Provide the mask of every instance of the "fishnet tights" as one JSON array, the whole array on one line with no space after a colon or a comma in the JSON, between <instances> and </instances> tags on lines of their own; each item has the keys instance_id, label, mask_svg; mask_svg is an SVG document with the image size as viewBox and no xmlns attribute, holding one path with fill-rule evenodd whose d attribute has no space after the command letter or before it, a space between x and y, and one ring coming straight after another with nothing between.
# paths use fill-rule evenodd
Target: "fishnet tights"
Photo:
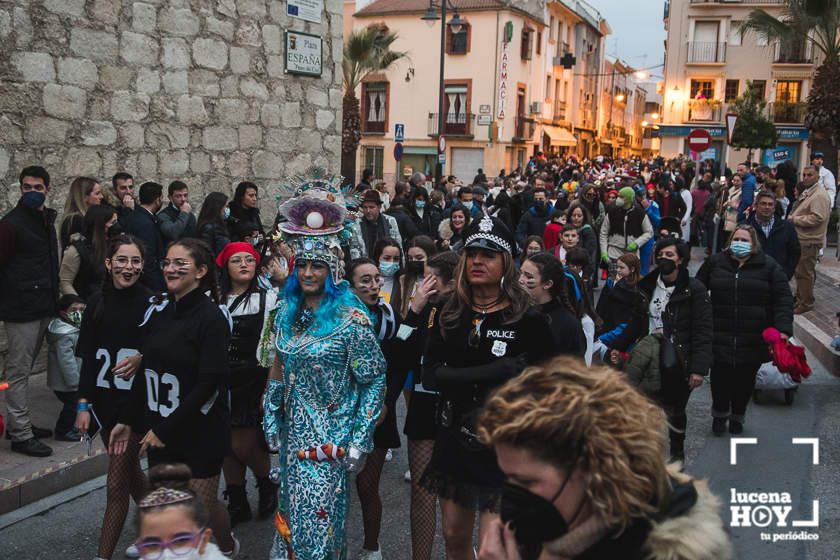
<instances>
[{"instance_id":1,"label":"fishnet tights","mask_svg":"<svg viewBox=\"0 0 840 560\"><path fill-rule=\"evenodd\" d=\"M436 496L421 486L419 482L431 459L434 447L434 440L408 440L408 454L411 477L411 491L410 514L412 550L412 560L430 560L436 529Z\"/></svg>"},{"instance_id":2,"label":"fishnet tights","mask_svg":"<svg viewBox=\"0 0 840 560\"><path fill-rule=\"evenodd\" d=\"M246 467L249 467L257 478L264 478L268 476L270 468L270 457L268 453L262 446L262 431L258 428L232 428L231 435L232 454L224 458L223 469L226 485L245 485Z\"/></svg>"},{"instance_id":3,"label":"fishnet tights","mask_svg":"<svg viewBox=\"0 0 840 560\"><path fill-rule=\"evenodd\" d=\"M123 454L110 457L107 476L106 495L106 508L101 531L98 553L100 558L111 559L122 532L129 507L129 495L137 503L142 497L146 484L145 476L141 470L138 456L140 436L132 432L126 450ZM103 430L102 435L103 440L107 448L111 432Z\"/></svg>"},{"instance_id":4,"label":"fishnet tights","mask_svg":"<svg viewBox=\"0 0 840 560\"><path fill-rule=\"evenodd\" d=\"M356 478L356 484L361 506L364 532L364 548L368 550L378 550L378 540L381 526L382 506L379 490L379 483L387 449L375 448L367 458L364 467L358 474Z\"/></svg>"},{"instance_id":5,"label":"fishnet tights","mask_svg":"<svg viewBox=\"0 0 840 560\"><path fill-rule=\"evenodd\" d=\"M229 514L218 498L219 475L207 478L195 478L190 480L190 488L204 504L209 514L209 526L212 530L218 545L223 553L228 553L234 549L234 543L231 534L231 528Z\"/></svg>"}]
</instances>

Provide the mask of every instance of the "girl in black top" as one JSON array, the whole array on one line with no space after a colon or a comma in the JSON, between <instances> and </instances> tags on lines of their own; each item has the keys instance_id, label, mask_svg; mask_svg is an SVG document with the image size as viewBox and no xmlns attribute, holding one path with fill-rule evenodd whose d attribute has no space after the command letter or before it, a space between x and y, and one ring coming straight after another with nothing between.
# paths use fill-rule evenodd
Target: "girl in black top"
<instances>
[{"instance_id":1,"label":"girl in black top","mask_svg":"<svg viewBox=\"0 0 840 560\"><path fill-rule=\"evenodd\" d=\"M195 476L189 484L210 511L210 524L222 550L232 554L238 546L231 533L228 513L217 498L219 478L224 457L230 452L230 418L227 404L229 380L228 351L231 324L218 306L218 290L214 259L208 246L199 239L186 238L171 244L161 263L168 291L146 311L148 334L143 350L144 377L133 387L131 404L111 433L109 451L113 454L122 453L129 438L131 423L141 426L141 452L147 448L150 466L165 463L185 463Z\"/></svg>"},{"instance_id":2,"label":"girl in black top","mask_svg":"<svg viewBox=\"0 0 840 560\"><path fill-rule=\"evenodd\" d=\"M257 205L258 201L258 188L256 184L247 181L243 181L238 184L235 190L233 198L230 204L230 214L229 227L234 228L238 222L246 222L254 225L261 236L264 232L264 228L262 224L259 209ZM232 229L231 235L237 242L245 239L234 237L235 233Z\"/></svg>"},{"instance_id":3,"label":"girl in black top","mask_svg":"<svg viewBox=\"0 0 840 560\"><path fill-rule=\"evenodd\" d=\"M506 380L517 375L527 365L541 359L551 352L552 338L545 318L537 311L530 309L527 295L517 281L517 272L511 251L516 244L510 230L499 220L485 216L474 222L466 233L464 251L457 268L455 292L442 309L439 328L432 330L423 361L423 384L425 388L438 389L441 395L438 432L432 459L420 482L440 497L443 516L443 530L448 558L455 560L473 559L472 539L475 511L480 510L481 530L496 516L504 475L499 469L493 451L480 443L476 437L475 422L487 395Z\"/></svg>"},{"instance_id":4,"label":"girl in black top","mask_svg":"<svg viewBox=\"0 0 840 560\"><path fill-rule=\"evenodd\" d=\"M133 384L144 382L133 375L138 371L142 357L139 351L144 341L144 330L139 327L148 304L149 295L145 287L138 283L143 266L143 246L131 236L121 235L110 243L104 259L104 266L107 270L107 279L102 290L91 297L80 328L77 352L82 361L79 386L76 425L79 432L94 436L100 428L92 417L91 408L101 426L101 435L106 446L118 413L128 402ZM137 502L142 496L144 489L144 478L139 461L139 435L130 434L125 453L110 458L107 476L107 500L97 556L104 559L111 558L123 528L129 505L129 494Z\"/></svg>"},{"instance_id":5,"label":"girl in black top","mask_svg":"<svg viewBox=\"0 0 840 560\"><path fill-rule=\"evenodd\" d=\"M391 305L382 301L379 294L382 280L379 268L372 259L360 258L352 261L347 268L347 275L353 292L365 304L371 317L371 321L387 364L385 406L377 424L374 434L374 449L368 456L362 469L356 477L356 485L362 511L364 534L362 557L379 550L379 537L382 513L382 505L379 493L379 485L387 451L401 446L396 420L396 403L405 380L405 370L396 370L395 365L395 339L400 326L398 317Z\"/></svg>"},{"instance_id":6,"label":"girl in black top","mask_svg":"<svg viewBox=\"0 0 840 560\"><path fill-rule=\"evenodd\" d=\"M246 492L246 469L250 468L255 476L259 493L258 517L264 519L274 514L277 504L277 486L269 480L270 458L261 425L262 418L261 403L268 375L268 368L260 366L257 359L257 347L262 339L264 325L271 325L269 318L277 305L276 291L261 289L257 283L257 270L260 263L260 255L250 243L234 242L227 245L215 261L221 271L221 299L232 315L233 329L228 354L230 370L231 414L231 454L224 459L223 467L231 525L253 518Z\"/></svg>"},{"instance_id":7,"label":"girl in black top","mask_svg":"<svg viewBox=\"0 0 840 560\"><path fill-rule=\"evenodd\" d=\"M112 228L115 232L120 227L117 223L117 214L112 207L100 206L91 207L83 218L84 233L73 234L69 245L64 251L59 272L60 288L62 295L69 294L77 295L86 301L94 293L101 290L106 273L104 263L109 245L109 238L113 237Z\"/></svg>"},{"instance_id":8,"label":"girl in black top","mask_svg":"<svg viewBox=\"0 0 840 560\"><path fill-rule=\"evenodd\" d=\"M458 262L458 257L453 251L446 251L430 258L427 264L430 272L418 286L410 302L403 324L412 330L407 338L398 342L399 354L403 359L403 367L414 374L410 380L412 397L408 399L404 430L408 440L409 473L411 473L411 495L410 510L412 553L412 560L430 560L436 527L437 497L419 483L432 457L437 431L435 416L438 399L437 392L422 388L420 361L431 330L437 328L440 311L446 299L454 290L454 270Z\"/></svg>"},{"instance_id":9,"label":"girl in black top","mask_svg":"<svg viewBox=\"0 0 840 560\"><path fill-rule=\"evenodd\" d=\"M219 192L211 192L206 197L201 207L196 226L197 237L206 242L214 256L218 255L230 241L229 234L224 222L230 218L231 210L227 205L228 199L227 195Z\"/></svg>"},{"instance_id":10,"label":"girl in black top","mask_svg":"<svg viewBox=\"0 0 840 560\"><path fill-rule=\"evenodd\" d=\"M564 354L583 357L586 347L586 342L580 320L582 315L574 303L574 287L571 279L567 277L563 267L559 260L549 253L541 252L528 258L520 268L519 282L530 296L533 304L547 319L553 339L552 351L556 354Z\"/></svg>"}]
</instances>

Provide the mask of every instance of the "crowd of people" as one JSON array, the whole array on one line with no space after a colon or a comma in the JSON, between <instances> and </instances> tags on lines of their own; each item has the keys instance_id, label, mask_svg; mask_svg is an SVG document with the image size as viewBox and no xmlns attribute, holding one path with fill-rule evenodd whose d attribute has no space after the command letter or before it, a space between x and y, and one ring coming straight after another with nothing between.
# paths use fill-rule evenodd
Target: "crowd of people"
<instances>
[{"instance_id":1,"label":"crowd of people","mask_svg":"<svg viewBox=\"0 0 840 560\"><path fill-rule=\"evenodd\" d=\"M818 152L799 180L788 164L772 170L745 163L719 177L714 161L548 158L539 153L522 168L489 179L481 169L469 185L452 176L435 185L421 172L393 185L373 181L369 169L355 188L317 168L282 183L277 213L266 228L260 214L258 185L241 181L232 193L210 192L194 214L186 182L135 184L132 175L119 171L107 186L88 176L73 179L61 218L47 203L51 176L39 165L20 171L20 201L0 222L0 313L9 341L6 399L11 450L38 458L53 453L43 440L84 441L101 438L109 453L107 500L97 558L113 557L132 499L139 507L139 538L125 553L132 557L236 557L241 546L230 529L255 517L274 520L273 559L345 557L348 482L355 479L364 531L358 558L379 559L382 514L390 513L378 494L382 469L401 439L396 406L403 397L409 470L411 558L430 559L439 506L447 559L472 559L476 518L482 559L644 557L673 558L674 527L689 525L707 536L706 550L683 551L681 558L726 558L731 552L708 487L678 471L685 459L686 407L692 392L708 379L712 389L711 432L742 434L758 368L770 358L761 332L769 326L790 337L794 314L813 309L815 266L824 242L836 186ZM27 400L28 376L44 339L48 344L48 384L63 405L53 430L32 425ZM694 277L688 272L692 246L705 248L707 258ZM247 493L248 468L256 479L257 509L252 511ZM139 465L145 453L151 468L147 477ZM218 499L223 474L225 502Z\"/></svg>"}]
</instances>

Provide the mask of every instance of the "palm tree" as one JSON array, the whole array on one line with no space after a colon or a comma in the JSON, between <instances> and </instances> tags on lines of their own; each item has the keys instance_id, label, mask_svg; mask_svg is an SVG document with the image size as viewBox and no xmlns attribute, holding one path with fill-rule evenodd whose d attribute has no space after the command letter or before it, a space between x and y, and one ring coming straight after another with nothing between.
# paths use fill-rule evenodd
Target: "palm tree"
<instances>
[{"instance_id":1,"label":"palm tree","mask_svg":"<svg viewBox=\"0 0 840 560\"><path fill-rule=\"evenodd\" d=\"M356 153L361 137L361 121L359 100L356 96L356 90L370 73L385 71L397 61L407 57L407 53L389 49L397 38L397 34L389 31L387 27L381 24L375 24L360 30L355 30L345 41L342 66L344 95L343 100L342 151L341 172L346 181L354 182L356 173Z\"/></svg>"},{"instance_id":2,"label":"palm tree","mask_svg":"<svg viewBox=\"0 0 840 560\"><path fill-rule=\"evenodd\" d=\"M761 9L753 10L741 27L741 31L753 31L769 41L777 41L782 49L792 49L788 52L802 52L804 45L811 44L814 52L820 52L822 61L815 73L811 89L807 99L806 115L804 121L810 133L810 146L812 150L825 152L825 167L837 170L837 146L840 141L840 89L836 88L840 80L840 4L840 0L786 0L778 17L772 15Z\"/></svg>"}]
</instances>

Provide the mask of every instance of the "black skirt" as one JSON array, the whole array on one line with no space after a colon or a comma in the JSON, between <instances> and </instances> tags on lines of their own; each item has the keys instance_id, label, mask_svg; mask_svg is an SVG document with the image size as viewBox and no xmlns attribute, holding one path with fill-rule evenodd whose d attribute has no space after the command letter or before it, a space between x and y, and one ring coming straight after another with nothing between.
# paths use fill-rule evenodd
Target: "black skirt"
<instances>
[{"instance_id":1,"label":"black skirt","mask_svg":"<svg viewBox=\"0 0 840 560\"><path fill-rule=\"evenodd\" d=\"M190 468L193 477L198 479L209 478L220 475L222 468L223 458L197 457L193 455L181 453L175 450L166 447L162 448L149 448L148 453L148 464L150 468L160 464L166 464L181 463L185 464Z\"/></svg>"},{"instance_id":2,"label":"black skirt","mask_svg":"<svg viewBox=\"0 0 840 560\"><path fill-rule=\"evenodd\" d=\"M435 417L438 398L436 394L425 392L421 392L416 390L412 392L408 405L404 428L403 432L409 440L432 440L436 439L438 431Z\"/></svg>"},{"instance_id":3,"label":"black skirt","mask_svg":"<svg viewBox=\"0 0 840 560\"><path fill-rule=\"evenodd\" d=\"M380 449L391 449L400 447L401 443L398 431L396 413L395 406L389 406L384 420L375 430L373 437L374 443L374 447Z\"/></svg>"},{"instance_id":4,"label":"black skirt","mask_svg":"<svg viewBox=\"0 0 840 560\"><path fill-rule=\"evenodd\" d=\"M232 369L231 373L232 385L230 390L231 398L231 428L239 428L260 427L262 423L261 404L262 395L265 389L268 373L268 368L249 368L247 369Z\"/></svg>"},{"instance_id":5,"label":"black skirt","mask_svg":"<svg viewBox=\"0 0 840 560\"><path fill-rule=\"evenodd\" d=\"M506 477L498 467L495 454L492 449L474 441L467 443L455 430L442 428L438 431L432 458L420 481L422 486L442 499L449 499L470 510L498 512L502 487Z\"/></svg>"}]
</instances>

